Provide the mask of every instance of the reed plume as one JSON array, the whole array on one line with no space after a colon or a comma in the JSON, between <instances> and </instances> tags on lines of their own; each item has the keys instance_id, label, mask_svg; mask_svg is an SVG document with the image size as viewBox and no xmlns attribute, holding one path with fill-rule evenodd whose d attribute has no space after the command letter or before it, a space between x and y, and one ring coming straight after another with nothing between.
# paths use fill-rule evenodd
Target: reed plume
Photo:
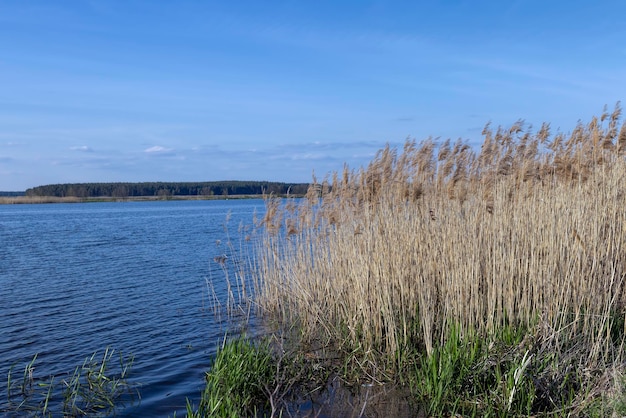
<instances>
[{"instance_id":1,"label":"reed plume","mask_svg":"<svg viewBox=\"0 0 626 418\"><path fill-rule=\"evenodd\" d=\"M388 145L378 153L366 168L354 171L345 166L341 174L333 174L331 183L322 186L314 181L308 195L289 216L276 214L281 209L272 199L268 200L267 230L257 249L255 270L257 299L261 311L286 324L298 323L305 340L331 341L341 350L359 349L392 363L397 353L409 347L421 346L429 353L448 338L449 325L457 323L461 332L489 333L508 325L530 327L541 321L546 329L557 330L560 341L582 337L586 355L580 360L595 365L612 357L616 339L623 341L626 300L626 196L622 179L626 176L626 125L618 127L621 110L618 103L613 112L579 125L568 135L553 133L546 122L535 132L521 120L508 128L485 126L482 147L477 151L461 140L444 142L407 140L400 154ZM275 228L282 221L282 233Z\"/></svg>"}]
</instances>

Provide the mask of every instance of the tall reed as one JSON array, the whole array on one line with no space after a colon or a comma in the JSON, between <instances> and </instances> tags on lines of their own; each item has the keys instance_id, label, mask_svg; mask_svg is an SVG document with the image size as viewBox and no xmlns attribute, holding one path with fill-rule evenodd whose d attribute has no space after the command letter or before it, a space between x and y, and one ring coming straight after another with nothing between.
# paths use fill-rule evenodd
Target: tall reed
<instances>
[{"instance_id":1,"label":"tall reed","mask_svg":"<svg viewBox=\"0 0 626 418\"><path fill-rule=\"evenodd\" d=\"M618 129L621 109L618 103L612 113L605 112L585 125L579 124L569 135L551 134L549 123L535 131L520 121L506 129L485 127L480 151L461 141L407 141L401 151L388 146L381 150L366 168L353 170L348 167L321 182L314 180L306 199L285 205L269 198L263 237L256 249L254 271L256 299L261 311L283 323L298 325L305 340L331 342L339 349L358 349L392 365L401 351L420 346L429 354L449 338L449 329L487 335L505 326L533 327L539 323L565 346L569 338L583 338L584 361L591 365L616 359L616 347L623 343L626 308L626 188L622 182L626 175L626 124Z\"/></svg>"}]
</instances>

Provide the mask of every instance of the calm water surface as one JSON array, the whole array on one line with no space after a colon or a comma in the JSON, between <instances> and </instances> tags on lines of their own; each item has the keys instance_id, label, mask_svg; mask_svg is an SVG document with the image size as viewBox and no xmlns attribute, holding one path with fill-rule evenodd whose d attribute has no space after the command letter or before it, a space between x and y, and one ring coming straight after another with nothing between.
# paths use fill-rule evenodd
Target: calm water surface
<instances>
[{"instance_id":1,"label":"calm water surface","mask_svg":"<svg viewBox=\"0 0 626 418\"><path fill-rule=\"evenodd\" d=\"M264 212L263 200L229 200L225 201L176 201L33 205L0 205L0 417L6 404L6 374L13 363L20 375L28 361L38 353L34 374L38 377L54 375L58 382L95 351L102 352L106 346L136 356L129 380L141 383L141 403L117 411L118 416L172 416L175 411L183 412L186 397L197 403L203 386L203 376L226 329L216 321L207 289L207 282L212 282L218 295L224 297L223 272L213 258L229 251L224 247L228 239L224 226L227 214L232 214L228 226L233 243L239 245L238 225L251 225L255 211Z\"/></svg>"}]
</instances>

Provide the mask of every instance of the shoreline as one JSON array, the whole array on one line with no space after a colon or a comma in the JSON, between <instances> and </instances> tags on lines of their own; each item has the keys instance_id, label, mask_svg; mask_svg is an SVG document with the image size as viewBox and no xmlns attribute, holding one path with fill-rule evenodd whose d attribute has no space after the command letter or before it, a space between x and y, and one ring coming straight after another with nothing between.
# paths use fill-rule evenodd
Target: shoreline
<instances>
[{"instance_id":1,"label":"shoreline","mask_svg":"<svg viewBox=\"0 0 626 418\"><path fill-rule=\"evenodd\" d=\"M70 196L66 197L44 196L27 196L5 197L0 197L0 205L17 204L38 204L61 203L87 203L110 202L133 202L156 201L187 200L218 200L241 199L261 199L268 196L260 194L261 195L239 195L217 196L193 196L185 195L163 196L145 196L123 197L112 197L108 196L96 197L89 197L85 198ZM273 197L303 197L300 195L273 195Z\"/></svg>"}]
</instances>

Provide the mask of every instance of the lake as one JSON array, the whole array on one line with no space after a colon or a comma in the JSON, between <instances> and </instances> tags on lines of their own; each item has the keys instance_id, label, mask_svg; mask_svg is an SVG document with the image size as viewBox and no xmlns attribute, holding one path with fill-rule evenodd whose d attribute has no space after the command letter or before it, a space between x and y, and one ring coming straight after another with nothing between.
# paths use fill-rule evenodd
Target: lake
<instances>
[{"instance_id":1,"label":"lake","mask_svg":"<svg viewBox=\"0 0 626 418\"><path fill-rule=\"evenodd\" d=\"M264 200L219 200L215 201L176 201L24 205L0 205L0 416L6 408L6 377L11 365L15 365L15 373L21 376L27 363L38 353L33 374L39 380L53 375L58 384L94 352L102 353L106 347L135 357L129 380L140 384L141 402L117 410L117 416L172 416L176 411L181 417L187 397L197 404L203 387L204 375L219 343L228 329L216 320L208 286L211 282L219 298L225 298L224 272L214 258L231 252L227 247L229 235L237 249L240 242L239 224L252 225L254 212L264 213ZM230 219L225 230L226 217L230 213Z\"/></svg>"}]
</instances>

